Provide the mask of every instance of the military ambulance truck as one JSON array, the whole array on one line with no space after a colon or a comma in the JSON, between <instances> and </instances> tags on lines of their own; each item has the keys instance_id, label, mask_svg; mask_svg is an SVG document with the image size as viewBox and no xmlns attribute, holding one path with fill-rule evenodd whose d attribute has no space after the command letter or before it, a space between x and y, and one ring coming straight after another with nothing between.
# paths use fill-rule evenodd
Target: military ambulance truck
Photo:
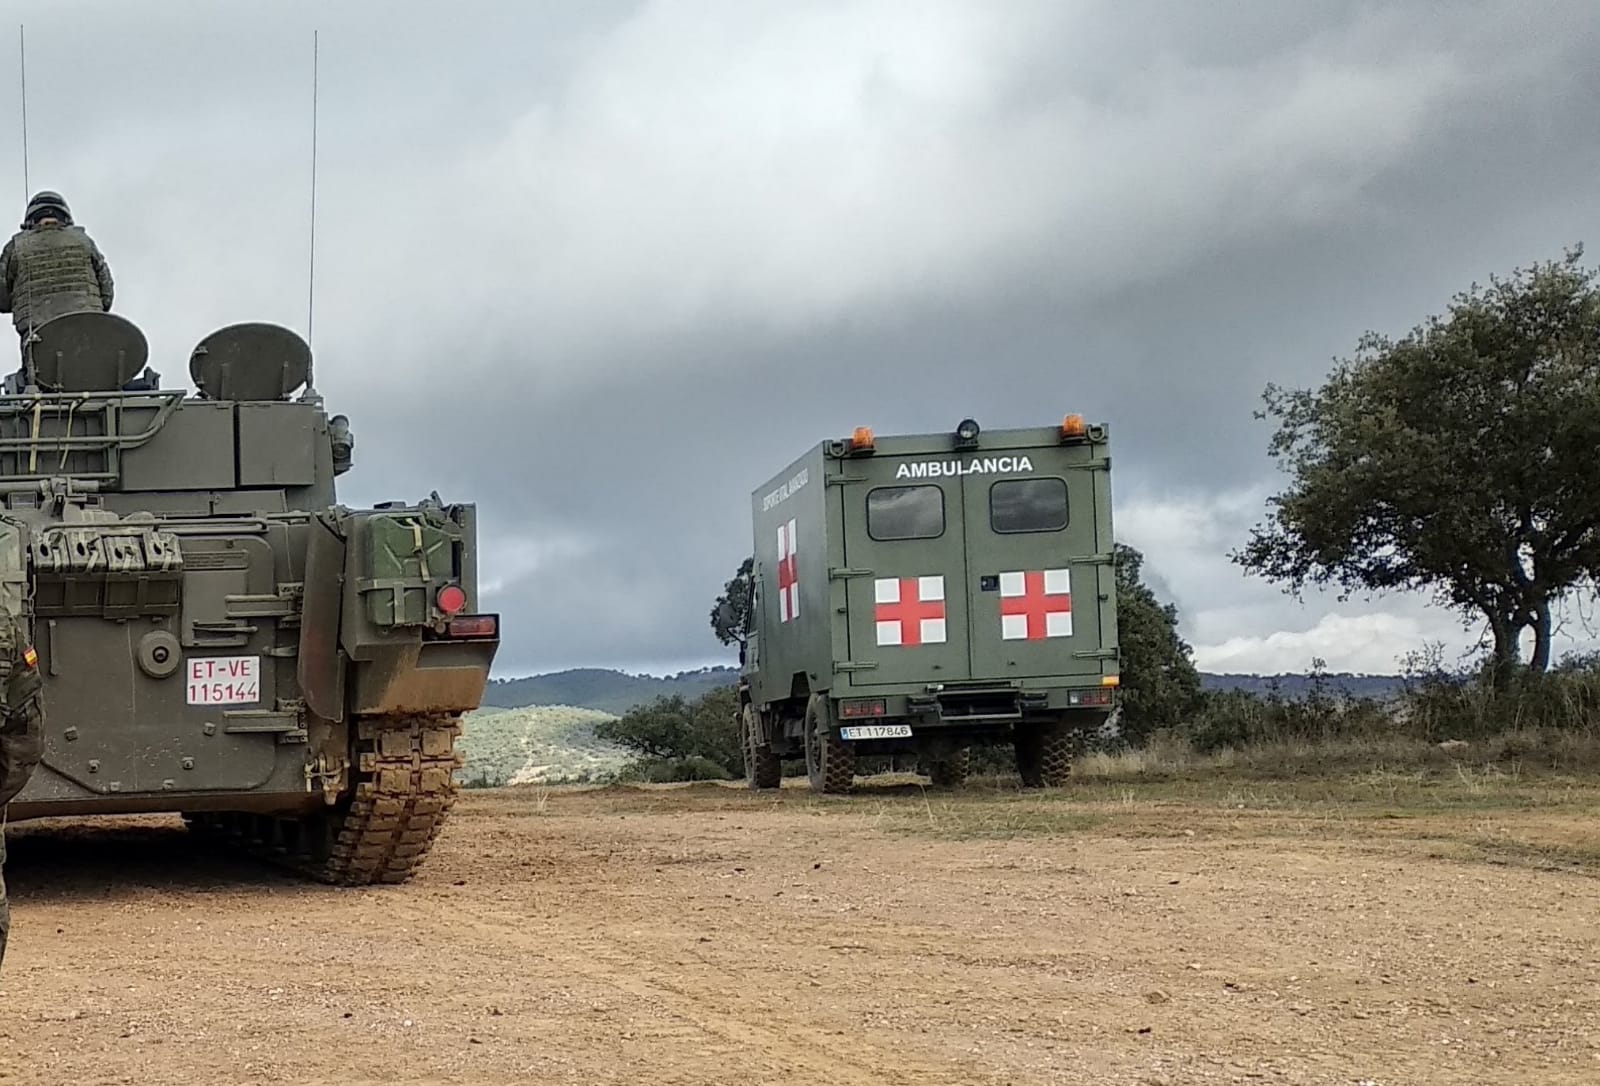
<instances>
[{"instance_id":1,"label":"military ambulance truck","mask_svg":"<svg viewBox=\"0 0 1600 1086\"><path fill-rule=\"evenodd\" d=\"M1025 786L1059 786L1066 781L1078 734L1101 727L1113 710L1119 675L1107 428L1070 414L1059 425L988 432L970 418L944 433L876 437L869 428L817 445L753 494L754 552L750 630L743 652L739 709L748 784L755 789L779 786L782 759L804 757L812 790L848 792L859 756L915 753L937 786L963 783L973 745L1008 743Z\"/></svg>"}]
</instances>

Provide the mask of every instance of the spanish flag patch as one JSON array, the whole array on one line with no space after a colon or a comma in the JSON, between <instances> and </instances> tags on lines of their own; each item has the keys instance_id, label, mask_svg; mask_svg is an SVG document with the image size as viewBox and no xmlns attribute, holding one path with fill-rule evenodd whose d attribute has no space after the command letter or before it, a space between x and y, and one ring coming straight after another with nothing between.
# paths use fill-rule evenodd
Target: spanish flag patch
<instances>
[{"instance_id":1,"label":"spanish flag patch","mask_svg":"<svg viewBox=\"0 0 1600 1086\"><path fill-rule=\"evenodd\" d=\"M34 648L30 645L25 649L24 656L24 660L29 667L33 668L37 666L38 657Z\"/></svg>"}]
</instances>

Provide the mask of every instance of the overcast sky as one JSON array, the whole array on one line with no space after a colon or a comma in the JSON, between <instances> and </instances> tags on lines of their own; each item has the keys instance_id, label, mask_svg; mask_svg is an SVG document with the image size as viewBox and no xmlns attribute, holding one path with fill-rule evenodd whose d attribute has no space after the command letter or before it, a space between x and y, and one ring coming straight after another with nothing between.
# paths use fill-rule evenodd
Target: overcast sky
<instances>
[{"instance_id":1,"label":"overcast sky","mask_svg":"<svg viewBox=\"0 0 1600 1086\"><path fill-rule=\"evenodd\" d=\"M1204 669L1297 670L1319 655L1334 669L1385 671L1428 637L1463 647L1476 631L1414 599L1298 603L1228 563L1278 482L1255 410L1264 382L1310 385L1369 328L1401 334L1473 281L1592 242L1600 219L1600 11L1591 0L1483 2L852 2L207 3L54 0L5 5L1 32L26 23L30 186L59 188L111 260L119 311L143 327L168 385L187 385L187 351L212 328L262 318L307 331L312 27L320 31L315 319L318 389L352 420L358 447L340 496L351 505L440 494L481 506L486 602L506 616L499 675L596 665L660 671L730 660L706 624L711 601L750 547L748 494L811 443L867 423L881 432L943 430L970 414L986 427L1049 424L1076 410L1112 427L1117 535L1143 550L1157 591L1174 601ZM14 41L0 75L13 100L0 157L20 219L24 194Z\"/></svg>"}]
</instances>

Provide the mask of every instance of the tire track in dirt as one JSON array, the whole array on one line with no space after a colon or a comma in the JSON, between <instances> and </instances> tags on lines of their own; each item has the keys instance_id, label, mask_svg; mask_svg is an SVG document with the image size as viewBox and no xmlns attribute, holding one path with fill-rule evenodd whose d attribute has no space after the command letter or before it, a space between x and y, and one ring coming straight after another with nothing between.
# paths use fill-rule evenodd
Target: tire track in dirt
<instances>
[{"instance_id":1,"label":"tire track in dirt","mask_svg":"<svg viewBox=\"0 0 1600 1086\"><path fill-rule=\"evenodd\" d=\"M865 1044L859 1034L849 1036L814 1027L795 1017L784 1018L780 1026L771 1025L772 1016L783 1012L762 1004L751 1004L749 1010L761 1012L760 1018L730 1006L722 991L748 992L747 976L703 961L690 965L682 961L660 962L660 946L619 936L610 930L602 937L564 932L555 939L529 933L526 916L472 902L453 905L452 914L478 928L494 931L497 942L514 945L559 967L654 1006L727 1045L735 1054L741 1076L759 1070L776 1080L788 1080L799 1070L815 1076L814 1081L865 1086L889 1084L973 1083L975 1071L933 1066L900 1050L890 1052ZM410 914L419 923L437 922L436 911L401 903L395 911ZM678 983L640 975L641 967L693 979L699 983ZM552 954L553 942L562 949Z\"/></svg>"}]
</instances>

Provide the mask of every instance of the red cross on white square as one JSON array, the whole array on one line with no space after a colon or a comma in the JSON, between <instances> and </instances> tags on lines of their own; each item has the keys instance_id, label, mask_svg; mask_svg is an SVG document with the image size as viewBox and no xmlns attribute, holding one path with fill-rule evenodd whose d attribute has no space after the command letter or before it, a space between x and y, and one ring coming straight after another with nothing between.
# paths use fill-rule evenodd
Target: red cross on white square
<instances>
[{"instance_id":1,"label":"red cross on white square","mask_svg":"<svg viewBox=\"0 0 1600 1086\"><path fill-rule=\"evenodd\" d=\"M1008 640L1037 640L1072 636L1070 574L1066 568L1040 571L1007 572L1000 574L1001 616L1001 638Z\"/></svg>"},{"instance_id":2,"label":"red cross on white square","mask_svg":"<svg viewBox=\"0 0 1600 1086\"><path fill-rule=\"evenodd\" d=\"M923 644L945 643L946 639L946 615L943 576L937 575L901 578L875 579L875 614L877 645L916 647Z\"/></svg>"},{"instance_id":3,"label":"red cross on white square","mask_svg":"<svg viewBox=\"0 0 1600 1086\"><path fill-rule=\"evenodd\" d=\"M780 621L786 623L796 618L799 610L798 573L796 554L796 520L790 519L787 523L778 525L778 564L777 571L780 611Z\"/></svg>"}]
</instances>

